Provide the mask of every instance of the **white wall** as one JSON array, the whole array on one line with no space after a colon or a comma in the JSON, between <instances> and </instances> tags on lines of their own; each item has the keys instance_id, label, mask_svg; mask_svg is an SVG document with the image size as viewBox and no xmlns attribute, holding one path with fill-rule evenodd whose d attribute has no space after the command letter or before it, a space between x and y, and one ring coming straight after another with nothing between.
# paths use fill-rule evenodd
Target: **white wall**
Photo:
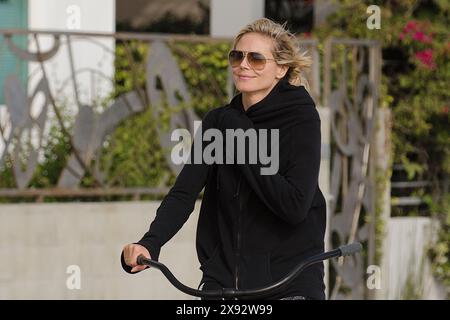
<instances>
[{"instance_id":1,"label":"white wall","mask_svg":"<svg viewBox=\"0 0 450 320\"><path fill-rule=\"evenodd\" d=\"M113 32L115 29L115 0L97 0L93 1L89 0L29 0L28 4L29 20L29 28L37 28L57 30L67 30L74 29L84 31L97 32L95 31ZM77 12L78 8L80 11L79 20Z\"/></svg>"},{"instance_id":2,"label":"white wall","mask_svg":"<svg viewBox=\"0 0 450 320\"><path fill-rule=\"evenodd\" d=\"M180 292L171 285L157 269L149 269L135 275L125 274L120 264L120 255L123 245L138 241L148 229L150 223L154 218L160 202L118 202L113 203L77 203L0 205L0 299L189 299L193 298ZM197 202L194 212L178 234L161 250L160 261L166 264L178 278L188 285L196 288L201 278L201 273L195 249L195 234L200 202ZM72 275L65 273L70 265L80 266L81 276L81 289L69 290L66 285L66 280Z\"/></svg>"},{"instance_id":3,"label":"white wall","mask_svg":"<svg viewBox=\"0 0 450 320\"><path fill-rule=\"evenodd\" d=\"M381 287L377 293L377 299L445 299L445 289L434 279L427 253L428 249L435 239L437 227L436 222L426 217L395 217L389 219L386 228L386 237L383 242L383 260L381 268Z\"/></svg>"},{"instance_id":4,"label":"white wall","mask_svg":"<svg viewBox=\"0 0 450 320\"><path fill-rule=\"evenodd\" d=\"M264 0L244 0L246 1L238 0L211 0L210 5L210 34L214 37L232 37L243 27L247 24L255 20L264 16Z\"/></svg>"},{"instance_id":5,"label":"white wall","mask_svg":"<svg viewBox=\"0 0 450 320\"><path fill-rule=\"evenodd\" d=\"M63 31L94 32L106 32L111 33L115 31L115 0L29 0L29 29ZM86 69L94 69L105 75L105 79L94 73L87 71L77 74L76 81L80 87L79 92L81 103L90 105L95 98L103 98L112 90L111 80L114 74L114 54L115 42L113 38L90 38L98 43L94 44L90 41L78 39L72 43L75 70ZM68 49L66 37L62 37L63 44L58 54L46 63L46 71L50 80L50 86L58 101L67 99L71 110L76 111L75 97L73 89L72 81L68 81L64 87L64 82L71 77ZM42 76L39 65L35 63L29 63L29 71L32 76L29 83L28 89L30 93ZM39 38L41 50L48 50L53 42L52 37L48 36ZM30 37L29 49L34 52L36 48L34 40ZM102 47L106 48L106 52Z\"/></svg>"}]
</instances>

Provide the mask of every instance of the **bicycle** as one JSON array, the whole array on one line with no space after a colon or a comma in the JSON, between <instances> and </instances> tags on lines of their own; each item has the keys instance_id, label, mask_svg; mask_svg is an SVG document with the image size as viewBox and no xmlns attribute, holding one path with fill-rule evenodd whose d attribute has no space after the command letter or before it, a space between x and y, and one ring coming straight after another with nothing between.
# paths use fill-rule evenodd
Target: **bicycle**
<instances>
[{"instance_id":1,"label":"bicycle","mask_svg":"<svg viewBox=\"0 0 450 320\"><path fill-rule=\"evenodd\" d=\"M306 268L311 265L332 258L348 256L353 255L361 251L362 247L360 243L356 242L351 244L340 246L339 248L326 252L315 255L306 259L300 263L289 273L283 278L266 286L254 289L240 290L232 288L224 288L217 290L213 290L203 291L189 287L180 282L165 265L157 261L146 258L142 255L138 255L137 262L138 265L145 265L156 268L161 271L170 283L179 290L189 295L204 298L221 298L225 299L248 298L255 299L270 295L286 286Z\"/></svg>"}]
</instances>

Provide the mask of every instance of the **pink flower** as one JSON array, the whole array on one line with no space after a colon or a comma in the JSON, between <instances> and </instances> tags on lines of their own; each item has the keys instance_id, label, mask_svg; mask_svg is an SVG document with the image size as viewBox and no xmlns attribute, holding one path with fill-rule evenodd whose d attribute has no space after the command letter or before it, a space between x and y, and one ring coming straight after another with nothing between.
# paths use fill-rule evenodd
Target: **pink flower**
<instances>
[{"instance_id":1,"label":"pink flower","mask_svg":"<svg viewBox=\"0 0 450 320\"><path fill-rule=\"evenodd\" d=\"M427 35L420 31L416 31L413 36L413 40L415 40L424 43L430 43L431 41L431 37Z\"/></svg>"},{"instance_id":2,"label":"pink flower","mask_svg":"<svg viewBox=\"0 0 450 320\"><path fill-rule=\"evenodd\" d=\"M399 36L400 40L404 40L406 36L411 36L412 39L419 42L426 43L426 44L431 43L432 39L432 36L425 33L427 29L427 21L423 22L419 22L414 20L412 20L408 22Z\"/></svg>"},{"instance_id":3,"label":"pink flower","mask_svg":"<svg viewBox=\"0 0 450 320\"><path fill-rule=\"evenodd\" d=\"M410 20L412 21L409 21L406 25L404 29L404 32L408 33L414 31L416 31L419 24L414 20Z\"/></svg>"},{"instance_id":4,"label":"pink flower","mask_svg":"<svg viewBox=\"0 0 450 320\"><path fill-rule=\"evenodd\" d=\"M436 65L433 58L433 51L430 49L425 49L425 50L417 52L416 51L415 58L417 59L426 67L431 70L435 68L437 66Z\"/></svg>"}]
</instances>

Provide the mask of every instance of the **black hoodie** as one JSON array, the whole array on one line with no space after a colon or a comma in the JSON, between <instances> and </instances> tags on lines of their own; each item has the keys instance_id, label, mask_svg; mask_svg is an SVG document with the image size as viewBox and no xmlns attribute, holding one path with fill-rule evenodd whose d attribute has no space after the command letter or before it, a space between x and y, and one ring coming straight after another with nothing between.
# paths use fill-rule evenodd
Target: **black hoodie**
<instances>
[{"instance_id":1,"label":"black hoodie","mask_svg":"<svg viewBox=\"0 0 450 320\"><path fill-rule=\"evenodd\" d=\"M176 234L192 212L199 193L205 187L198 223L196 244L198 257L203 273L202 282L208 283L208 287L218 287L248 289L264 286L283 277L305 258L323 251L326 222L326 203L318 185L321 146L320 119L313 100L303 86L293 86L283 77L266 97L245 111L241 94L236 95L228 105L214 109L206 114L202 123L202 133L211 128L219 129L225 134L225 129L279 129L279 171L273 175L261 175L262 164L214 164L185 164L174 185L163 200L148 231L138 243L147 248L153 259L157 260L162 246ZM298 295L324 300L323 264L317 264L308 268L291 284L280 293L268 298L277 298ZM124 262L122 256L122 265L128 273L131 269ZM207 146L208 142L202 142L203 149Z\"/></svg>"}]
</instances>

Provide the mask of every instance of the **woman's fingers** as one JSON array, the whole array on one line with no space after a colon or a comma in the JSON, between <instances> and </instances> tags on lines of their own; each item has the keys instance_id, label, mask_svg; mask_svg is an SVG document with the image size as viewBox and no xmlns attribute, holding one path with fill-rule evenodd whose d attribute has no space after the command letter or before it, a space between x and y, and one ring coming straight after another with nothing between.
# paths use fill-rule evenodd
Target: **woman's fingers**
<instances>
[{"instance_id":1,"label":"woman's fingers","mask_svg":"<svg viewBox=\"0 0 450 320\"><path fill-rule=\"evenodd\" d=\"M123 252L124 250L124 259L126 264L132 268L131 272L136 272L141 271L147 268L147 266L139 265L137 263L137 258L139 255L143 255L147 258L151 259L151 257L149 251L144 247L138 244L129 244L124 247Z\"/></svg>"},{"instance_id":2,"label":"woman's fingers","mask_svg":"<svg viewBox=\"0 0 450 320\"><path fill-rule=\"evenodd\" d=\"M143 270L147 268L147 266L139 265L134 267L131 270L131 272L138 272Z\"/></svg>"}]
</instances>

